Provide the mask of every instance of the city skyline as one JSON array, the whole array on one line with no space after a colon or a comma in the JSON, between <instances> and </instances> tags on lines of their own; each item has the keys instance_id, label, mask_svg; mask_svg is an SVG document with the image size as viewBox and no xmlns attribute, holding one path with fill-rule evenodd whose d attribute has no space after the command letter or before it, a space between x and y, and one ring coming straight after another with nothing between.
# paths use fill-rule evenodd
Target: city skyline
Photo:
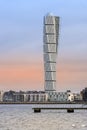
<instances>
[{"instance_id":1,"label":"city skyline","mask_svg":"<svg viewBox=\"0 0 87 130\"><path fill-rule=\"evenodd\" d=\"M86 15L87 9L87 4L86 0L76 0L78 1L72 0L71 1L67 0L66 2L63 0L55 1L37 0L39 1L32 0L32 2L31 2L27 0L24 2L23 0L8 1L4 0L0 2L0 31L1 29L0 36L0 89L3 90L10 90L8 89L17 90L44 90L44 79L43 52L43 17L47 12L51 12L56 15L61 17L60 18L60 27L59 46L57 60L57 87L56 87L58 91L64 91L68 89L75 90L75 91L80 90L87 86L87 56L86 58L87 52L87 40L86 36L87 32L87 19Z\"/></svg>"}]
</instances>

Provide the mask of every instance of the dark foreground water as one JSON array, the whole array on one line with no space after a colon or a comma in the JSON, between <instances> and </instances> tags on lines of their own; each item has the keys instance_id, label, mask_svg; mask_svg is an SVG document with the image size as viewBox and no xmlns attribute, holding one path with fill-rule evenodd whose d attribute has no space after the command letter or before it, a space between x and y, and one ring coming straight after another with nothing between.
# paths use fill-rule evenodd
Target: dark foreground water
<instances>
[{"instance_id":1,"label":"dark foreground water","mask_svg":"<svg viewBox=\"0 0 87 130\"><path fill-rule=\"evenodd\" d=\"M67 113L66 110L55 110L57 111L51 110L44 110L40 113L34 113L32 109L35 105L0 105L0 130L87 130L87 110L80 110L76 111L73 113ZM50 105L53 106L54 108L54 105Z\"/></svg>"}]
</instances>

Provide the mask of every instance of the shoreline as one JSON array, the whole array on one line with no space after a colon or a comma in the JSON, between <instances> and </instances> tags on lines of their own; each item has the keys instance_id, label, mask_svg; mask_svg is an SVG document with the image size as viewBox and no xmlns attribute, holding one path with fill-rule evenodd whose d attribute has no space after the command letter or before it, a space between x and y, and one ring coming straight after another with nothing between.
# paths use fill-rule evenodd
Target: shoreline
<instances>
[{"instance_id":1,"label":"shoreline","mask_svg":"<svg viewBox=\"0 0 87 130\"><path fill-rule=\"evenodd\" d=\"M21 104L19 105L24 104L82 104L87 105L87 102L0 102L0 105L3 105L8 104L6 105L15 104L13 105L17 104Z\"/></svg>"}]
</instances>

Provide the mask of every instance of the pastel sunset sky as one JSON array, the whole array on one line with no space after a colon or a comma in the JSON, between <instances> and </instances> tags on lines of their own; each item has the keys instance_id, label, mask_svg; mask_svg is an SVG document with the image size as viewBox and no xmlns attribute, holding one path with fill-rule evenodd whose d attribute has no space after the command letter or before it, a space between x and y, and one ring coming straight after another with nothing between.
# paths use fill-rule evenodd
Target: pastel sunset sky
<instances>
[{"instance_id":1,"label":"pastel sunset sky","mask_svg":"<svg viewBox=\"0 0 87 130\"><path fill-rule=\"evenodd\" d=\"M87 0L1 0L0 3L0 90L44 90L44 77L43 54L43 16L47 14L49 12L53 13L55 15L60 17L60 30L58 50L57 63L57 90L60 91L65 91L69 89L73 91L79 91L83 89L85 87L87 87Z\"/></svg>"}]
</instances>

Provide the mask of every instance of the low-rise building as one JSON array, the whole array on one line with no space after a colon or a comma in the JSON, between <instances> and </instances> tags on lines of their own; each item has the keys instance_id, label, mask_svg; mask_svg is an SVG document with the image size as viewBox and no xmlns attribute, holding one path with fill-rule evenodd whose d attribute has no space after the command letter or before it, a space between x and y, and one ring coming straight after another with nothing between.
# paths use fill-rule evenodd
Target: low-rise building
<instances>
[{"instance_id":1,"label":"low-rise building","mask_svg":"<svg viewBox=\"0 0 87 130\"><path fill-rule=\"evenodd\" d=\"M14 93L16 92L12 91L7 91L9 92L4 92L3 97L3 102L14 102Z\"/></svg>"},{"instance_id":2,"label":"low-rise building","mask_svg":"<svg viewBox=\"0 0 87 130\"><path fill-rule=\"evenodd\" d=\"M78 93L74 93L74 100L75 102L79 102L82 101L82 95Z\"/></svg>"},{"instance_id":3,"label":"low-rise building","mask_svg":"<svg viewBox=\"0 0 87 130\"><path fill-rule=\"evenodd\" d=\"M3 101L6 102L44 102L48 101L48 94L43 91L31 91L25 92L21 91L17 92L11 91L7 91L9 92L5 92L3 96Z\"/></svg>"},{"instance_id":4,"label":"low-rise building","mask_svg":"<svg viewBox=\"0 0 87 130\"><path fill-rule=\"evenodd\" d=\"M69 102L67 101L71 102L82 101L82 97L84 97L85 91L84 90L82 94L76 93L71 93L71 91L63 92L56 92L58 91L53 92L49 91L50 92L40 91L26 91L28 92L21 91L17 92L13 91L7 91L9 92L4 92L2 97L2 93L0 91L0 101L7 102ZM82 95L83 93L83 96Z\"/></svg>"},{"instance_id":5,"label":"low-rise building","mask_svg":"<svg viewBox=\"0 0 87 130\"><path fill-rule=\"evenodd\" d=\"M66 94L68 95L68 101L71 102L75 101L74 100L74 94L70 92Z\"/></svg>"},{"instance_id":6,"label":"low-rise building","mask_svg":"<svg viewBox=\"0 0 87 130\"><path fill-rule=\"evenodd\" d=\"M0 91L0 102L3 102L3 96L4 92L2 91Z\"/></svg>"},{"instance_id":7,"label":"low-rise building","mask_svg":"<svg viewBox=\"0 0 87 130\"><path fill-rule=\"evenodd\" d=\"M67 93L68 97L68 101L73 102L78 102L82 101L82 95L78 93L73 93L69 92Z\"/></svg>"},{"instance_id":8,"label":"low-rise building","mask_svg":"<svg viewBox=\"0 0 87 130\"><path fill-rule=\"evenodd\" d=\"M68 99L67 92L58 92L54 91L56 92L48 92L48 101L55 102L67 102Z\"/></svg>"},{"instance_id":9,"label":"low-rise building","mask_svg":"<svg viewBox=\"0 0 87 130\"><path fill-rule=\"evenodd\" d=\"M20 91L21 92L15 92L14 95L14 102L24 102L24 92Z\"/></svg>"},{"instance_id":10,"label":"low-rise building","mask_svg":"<svg viewBox=\"0 0 87 130\"><path fill-rule=\"evenodd\" d=\"M48 101L48 94L43 91L33 91L31 92L27 92L25 95L25 101L30 102L44 102Z\"/></svg>"},{"instance_id":11,"label":"low-rise building","mask_svg":"<svg viewBox=\"0 0 87 130\"><path fill-rule=\"evenodd\" d=\"M82 99L83 101L87 102L87 88L86 88L81 91Z\"/></svg>"}]
</instances>

